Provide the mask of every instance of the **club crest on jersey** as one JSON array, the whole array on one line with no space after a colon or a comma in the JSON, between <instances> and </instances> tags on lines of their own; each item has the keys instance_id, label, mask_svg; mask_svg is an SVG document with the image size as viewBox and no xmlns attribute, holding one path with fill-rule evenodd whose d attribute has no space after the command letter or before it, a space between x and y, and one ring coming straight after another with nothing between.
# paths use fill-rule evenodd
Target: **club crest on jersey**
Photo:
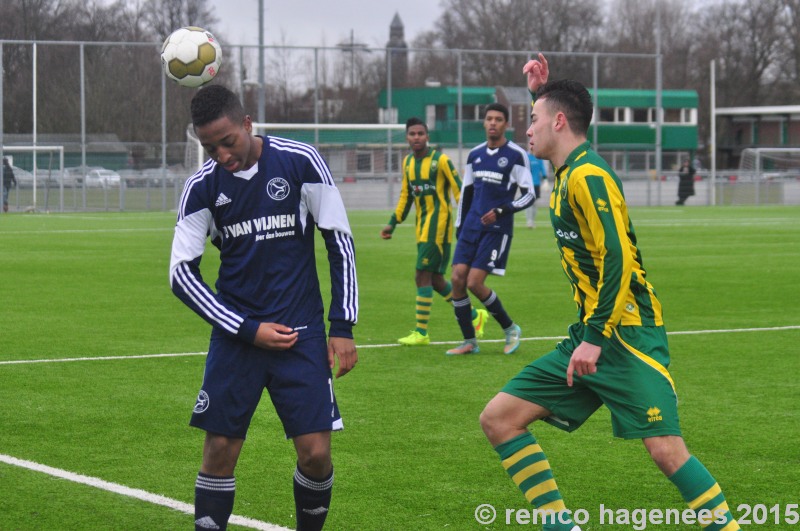
<instances>
[{"instance_id":1,"label":"club crest on jersey","mask_svg":"<svg viewBox=\"0 0 800 531\"><path fill-rule=\"evenodd\" d=\"M208 409L210 402L209 396L204 390L200 390L200 391L197 397L196 403L193 409L193 413L199 414L204 412Z\"/></svg>"},{"instance_id":2,"label":"club crest on jersey","mask_svg":"<svg viewBox=\"0 0 800 531\"><path fill-rule=\"evenodd\" d=\"M503 168L507 166L509 162L509 160L505 157L501 157L498 161L498 166L501 168Z\"/></svg>"},{"instance_id":3,"label":"club crest on jersey","mask_svg":"<svg viewBox=\"0 0 800 531\"><path fill-rule=\"evenodd\" d=\"M277 201L280 201L286 198L289 194L290 189L289 184L283 177L275 177L269 181L267 185L267 192L270 198Z\"/></svg>"}]
</instances>

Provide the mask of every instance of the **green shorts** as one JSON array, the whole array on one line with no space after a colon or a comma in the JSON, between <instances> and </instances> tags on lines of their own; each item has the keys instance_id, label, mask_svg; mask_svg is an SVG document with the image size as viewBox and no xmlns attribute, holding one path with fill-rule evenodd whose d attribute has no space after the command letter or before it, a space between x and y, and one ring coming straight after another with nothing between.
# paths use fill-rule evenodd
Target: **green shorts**
<instances>
[{"instance_id":1,"label":"green shorts","mask_svg":"<svg viewBox=\"0 0 800 531\"><path fill-rule=\"evenodd\" d=\"M449 263L451 248L451 244L448 243L440 244L425 242L420 242L417 244L418 250L416 268L417 270L433 272L433 273L444 274Z\"/></svg>"},{"instance_id":2,"label":"green shorts","mask_svg":"<svg viewBox=\"0 0 800 531\"><path fill-rule=\"evenodd\" d=\"M677 410L677 397L673 381L668 371L669 361L668 343L664 327L621 326L604 342L595 375L573 376L573 388L566 385L566 372L572 352L583 340L584 323L576 323L569 328L569 337L557 345L556 349L529 364L501 390L547 409L553 414L543 420L565 431L576 431L603 403L610 410L614 436L627 439L637 439L666 435L681 435Z\"/></svg>"}]
</instances>

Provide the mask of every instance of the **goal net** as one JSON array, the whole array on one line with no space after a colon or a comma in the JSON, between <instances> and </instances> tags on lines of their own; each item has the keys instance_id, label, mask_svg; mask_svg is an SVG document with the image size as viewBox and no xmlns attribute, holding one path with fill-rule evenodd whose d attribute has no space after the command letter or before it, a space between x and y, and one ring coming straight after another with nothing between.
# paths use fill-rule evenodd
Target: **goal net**
<instances>
[{"instance_id":1,"label":"goal net","mask_svg":"<svg viewBox=\"0 0 800 531\"><path fill-rule=\"evenodd\" d=\"M253 123L254 134L276 136L304 142L316 147L325 160L348 208L390 208L396 200L394 190L401 174L401 162L407 151L407 143L405 139L405 126L401 124L299 124ZM200 167L207 157L190 124L187 128L187 145L185 161L188 170L194 171Z\"/></svg>"},{"instance_id":2,"label":"goal net","mask_svg":"<svg viewBox=\"0 0 800 531\"><path fill-rule=\"evenodd\" d=\"M756 179L775 177L795 177L800 176L800 148L747 148L742 151L739 170L742 175L749 175Z\"/></svg>"},{"instance_id":3,"label":"goal net","mask_svg":"<svg viewBox=\"0 0 800 531\"><path fill-rule=\"evenodd\" d=\"M741 154L738 174L725 181L717 184L717 201L721 204L741 204L745 205L774 204L784 204L786 197L796 193L797 182L800 177L800 148L745 148Z\"/></svg>"}]
</instances>

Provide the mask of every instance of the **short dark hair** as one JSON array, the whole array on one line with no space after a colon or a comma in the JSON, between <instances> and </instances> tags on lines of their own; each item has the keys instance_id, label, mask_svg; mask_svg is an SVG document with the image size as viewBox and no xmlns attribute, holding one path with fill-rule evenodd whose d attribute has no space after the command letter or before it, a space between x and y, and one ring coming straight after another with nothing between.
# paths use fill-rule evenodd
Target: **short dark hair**
<instances>
[{"instance_id":1,"label":"short dark hair","mask_svg":"<svg viewBox=\"0 0 800 531\"><path fill-rule=\"evenodd\" d=\"M245 113L241 103L237 95L227 88L221 85L211 85L199 90L196 95L192 98L191 105L191 115L193 126L197 127L205 125L222 117L226 116L234 122L238 122L244 119Z\"/></svg>"},{"instance_id":2,"label":"short dark hair","mask_svg":"<svg viewBox=\"0 0 800 531\"><path fill-rule=\"evenodd\" d=\"M487 106L484 113L484 118L489 111L496 111L501 112L504 116L505 121L507 122L509 118L509 112L506 106L502 104L494 102L488 105Z\"/></svg>"},{"instance_id":3,"label":"short dark hair","mask_svg":"<svg viewBox=\"0 0 800 531\"><path fill-rule=\"evenodd\" d=\"M564 112L568 123L573 132L581 134L587 134L593 114L593 104L590 94L584 85L577 81L566 79L547 82L536 91L536 100L546 98L554 110Z\"/></svg>"},{"instance_id":4,"label":"short dark hair","mask_svg":"<svg viewBox=\"0 0 800 531\"><path fill-rule=\"evenodd\" d=\"M417 117L411 117L406 121L405 128L406 132L413 126L418 125L422 125L427 133L428 131L428 127L426 123Z\"/></svg>"}]
</instances>

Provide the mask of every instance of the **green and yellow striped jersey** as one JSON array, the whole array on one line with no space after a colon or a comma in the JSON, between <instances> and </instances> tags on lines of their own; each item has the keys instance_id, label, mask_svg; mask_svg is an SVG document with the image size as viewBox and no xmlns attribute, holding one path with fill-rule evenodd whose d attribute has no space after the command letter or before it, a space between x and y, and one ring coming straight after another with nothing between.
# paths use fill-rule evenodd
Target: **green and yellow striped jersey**
<instances>
[{"instance_id":1,"label":"green and yellow striped jersey","mask_svg":"<svg viewBox=\"0 0 800 531\"><path fill-rule=\"evenodd\" d=\"M561 256L562 266L571 284L581 320L587 325L584 340L597 345L602 344L603 337L610 337L614 328L620 325L663 326L662 309L653 287L645 278L646 274L632 223L629 217L621 182L609 165L585 142L572 152L562 167L557 170L550 202L550 214Z\"/></svg>"},{"instance_id":2,"label":"green and yellow striped jersey","mask_svg":"<svg viewBox=\"0 0 800 531\"><path fill-rule=\"evenodd\" d=\"M397 222L402 222L407 216L412 204L411 199L413 197L416 213L416 239L418 243L424 242L440 244L452 242L452 210L451 195L455 204L460 200L461 180L448 156L429 147L427 154L421 159L416 158L413 153L406 156L403 161L403 177L400 195L394 215Z\"/></svg>"}]
</instances>

